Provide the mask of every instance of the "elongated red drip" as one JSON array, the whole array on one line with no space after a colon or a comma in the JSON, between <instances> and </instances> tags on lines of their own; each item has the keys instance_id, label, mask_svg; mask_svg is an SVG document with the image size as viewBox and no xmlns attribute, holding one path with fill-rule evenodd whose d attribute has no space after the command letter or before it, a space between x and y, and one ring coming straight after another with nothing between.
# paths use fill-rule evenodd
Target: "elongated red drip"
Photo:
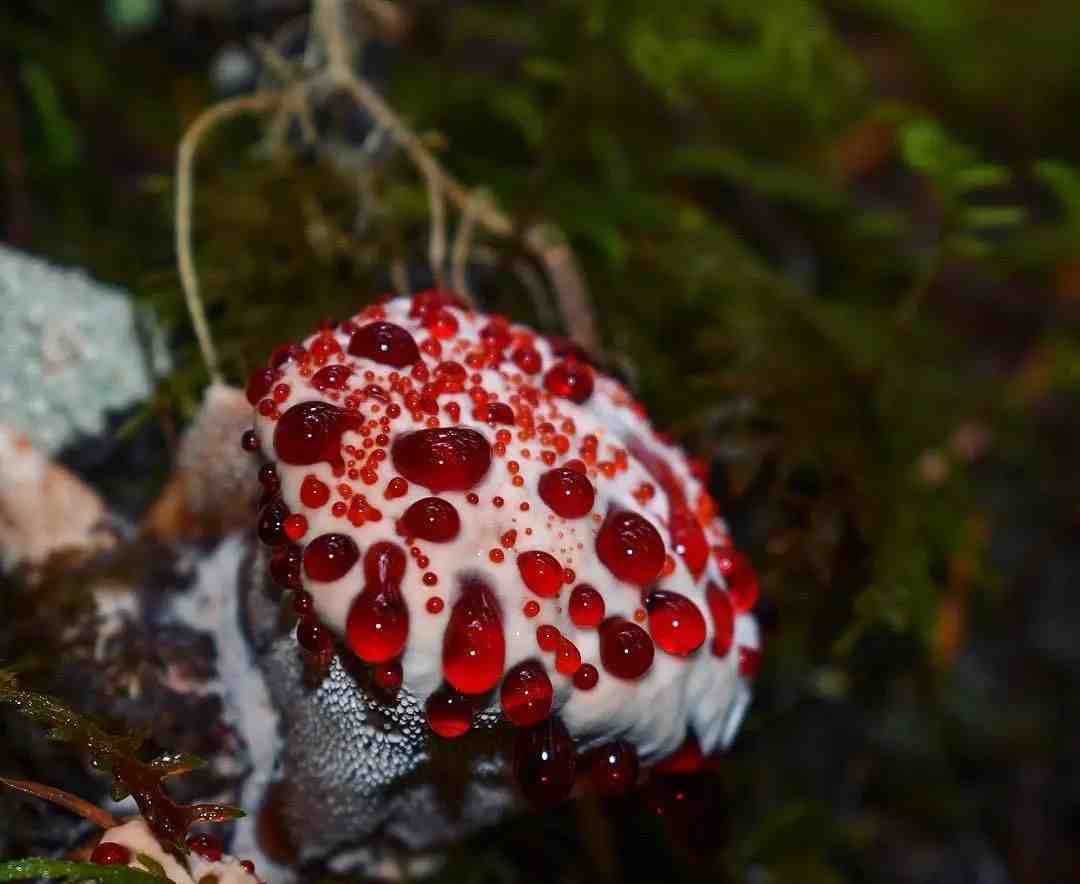
<instances>
[{"instance_id":1,"label":"elongated red drip","mask_svg":"<svg viewBox=\"0 0 1080 884\"><path fill-rule=\"evenodd\" d=\"M499 681L505 664L505 640L498 602L490 587L477 578L469 578L464 581L461 594L453 608L444 634L443 657L443 668L445 680L453 687L464 694L480 694L492 689Z\"/></svg>"},{"instance_id":2,"label":"elongated red drip","mask_svg":"<svg viewBox=\"0 0 1080 884\"><path fill-rule=\"evenodd\" d=\"M577 761L575 746L561 720L557 717L551 717L536 725L518 730L514 745L514 768L517 781L523 793L532 804L542 807L553 806L569 795L574 783Z\"/></svg>"},{"instance_id":3,"label":"elongated red drip","mask_svg":"<svg viewBox=\"0 0 1080 884\"><path fill-rule=\"evenodd\" d=\"M409 622L408 611L400 590L408 559L401 547L389 542L379 542L369 548L364 558L365 588L354 600L347 617L346 636L350 648L361 659L370 663L384 663L400 656L408 636Z\"/></svg>"}]
</instances>

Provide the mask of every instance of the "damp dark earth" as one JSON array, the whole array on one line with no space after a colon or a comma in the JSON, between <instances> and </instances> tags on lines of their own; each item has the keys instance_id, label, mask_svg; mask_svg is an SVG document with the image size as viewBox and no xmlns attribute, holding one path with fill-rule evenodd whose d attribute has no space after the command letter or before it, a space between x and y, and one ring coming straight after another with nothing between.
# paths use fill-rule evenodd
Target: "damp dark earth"
<instances>
[{"instance_id":1,"label":"damp dark earth","mask_svg":"<svg viewBox=\"0 0 1080 884\"><path fill-rule=\"evenodd\" d=\"M1032 884L1073 880L1079 867L1080 613L1071 584L1080 567L1080 114L1080 20L1072 2L874 0L485 2L481 0L11 0L0 9L0 793L0 879L191 884L641 882Z\"/></svg>"}]
</instances>

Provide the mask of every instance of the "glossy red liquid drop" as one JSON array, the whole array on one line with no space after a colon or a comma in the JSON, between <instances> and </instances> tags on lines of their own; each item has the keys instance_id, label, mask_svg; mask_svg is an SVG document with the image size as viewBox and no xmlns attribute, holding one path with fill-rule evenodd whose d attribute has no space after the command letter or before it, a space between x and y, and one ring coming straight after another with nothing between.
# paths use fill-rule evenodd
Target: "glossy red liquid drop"
<instances>
[{"instance_id":1,"label":"glossy red liquid drop","mask_svg":"<svg viewBox=\"0 0 1080 884\"><path fill-rule=\"evenodd\" d=\"M313 617L304 617L298 623L296 633L298 644L307 652L325 662L333 655L334 647L333 637L329 629Z\"/></svg>"},{"instance_id":2,"label":"glossy red liquid drop","mask_svg":"<svg viewBox=\"0 0 1080 884\"><path fill-rule=\"evenodd\" d=\"M102 842L93 849L90 858L90 862L99 865L126 865L132 860L132 852L128 847L114 842Z\"/></svg>"},{"instance_id":3,"label":"glossy red liquid drop","mask_svg":"<svg viewBox=\"0 0 1080 884\"><path fill-rule=\"evenodd\" d=\"M274 433L274 448L280 461L293 465L309 465L325 461L337 469L343 466L342 449L342 437L346 431L360 429L362 418L330 403L318 402L303 402L290 407L277 422Z\"/></svg>"},{"instance_id":4,"label":"glossy red liquid drop","mask_svg":"<svg viewBox=\"0 0 1080 884\"><path fill-rule=\"evenodd\" d=\"M527 551L518 555L517 560L518 569L525 584L530 590L540 597L549 598L557 597L561 591L563 583L563 568L551 554L541 551Z\"/></svg>"},{"instance_id":5,"label":"glossy red liquid drop","mask_svg":"<svg viewBox=\"0 0 1080 884\"><path fill-rule=\"evenodd\" d=\"M455 539L460 531L460 519L456 508L448 501L435 497L428 497L419 500L410 505L403 515L401 521L404 528L409 536L437 543L449 542Z\"/></svg>"},{"instance_id":6,"label":"glossy red liquid drop","mask_svg":"<svg viewBox=\"0 0 1080 884\"><path fill-rule=\"evenodd\" d=\"M553 690L550 680L543 665L536 660L526 660L511 668L504 676L500 690L500 703L506 718L517 726L528 726L536 724L548 717L552 708Z\"/></svg>"},{"instance_id":7,"label":"glossy red liquid drop","mask_svg":"<svg viewBox=\"0 0 1080 884\"><path fill-rule=\"evenodd\" d=\"M706 764L707 760L701 751L699 743L693 734L689 734L679 748L673 753L654 764L651 772L656 775L665 774L682 774L695 773L703 768Z\"/></svg>"},{"instance_id":8,"label":"glossy red liquid drop","mask_svg":"<svg viewBox=\"0 0 1080 884\"><path fill-rule=\"evenodd\" d=\"M590 585L582 583L575 587L571 593L568 606L568 611L571 621L579 628L594 628L600 624L604 618L606 606L602 594Z\"/></svg>"},{"instance_id":9,"label":"glossy red liquid drop","mask_svg":"<svg viewBox=\"0 0 1080 884\"><path fill-rule=\"evenodd\" d=\"M346 624L346 638L351 651L367 663L384 663L400 656L408 637L409 623L408 611L400 590L408 559L401 547L386 541L374 544L364 555L365 588L352 602Z\"/></svg>"},{"instance_id":10,"label":"glossy red liquid drop","mask_svg":"<svg viewBox=\"0 0 1080 884\"><path fill-rule=\"evenodd\" d=\"M577 762L575 746L560 718L552 717L536 725L518 730L514 745L514 769L517 781L523 793L530 802L539 807L548 807L558 803L568 796L573 786Z\"/></svg>"},{"instance_id":11,"label":"glossy red liquid drop","mask_svg":"<svg viewBox=\"0 0 1080 884\"><path fill-rule=\"evenodd\" d=\"M704 643L706 636L706 626L704 618L697 606L688 598L678 593L664 590L653 590L646 594L643 602L648 615L650 633L657 646L667 653L676 656L686 656L693 653Z\"/></svg>"},{"instance_id":12,"label":"glossy red liquid drop","mask_svg":"<svg viewBox=\"0 0 1080 884\"><path fill-rule=\"evenodd\" d=\"M581 404L588 400L592 393L594 384L592 369L586 364L573 360L565 360L554 365L544 376L543 380L545 389L553 395L568 399L573 402Z\"/></svg>"},{"instance_id":13,"label":"glossy red liquid drop","mask_svg":"<svg viewBox=\"0 0 1080 884\"><path fill-rule=\"evenodd\" d=\"M537 626L536 635L537 643L541 650L549 652L555 651L561 634L557 628L548 624Z\"/></svg>"},{"instance_id":14,"label":"glossy red liquid drop","mask_svg":"<svg viewBox=\"0 0 1080 884\"><path fill-rule=\"evenodd\" d=\"M581 666L581 657L579 649L572 641L565 636L560 636L556 649L556 668L561 674L573 676Z\"/></svg>"},{"instance_id":15,"label":"glossy red liquid drop","mask_svg":"<svg viewBox=\"0 0 1080 884\"><path fill-rule=\"evenodd\" d=\"M216 862L222 859L224 852L223 843L216 837L209 834L196 834L188 837L185 842L188 848L210 862Z\"/></svg>"},{"instance_id":16,"label":"glossy red liquid drop","mask_svg":"<svg viewBox=\"0 0 1080 884\"><path fill-rule=\"evenodd\" d=\"M315 476L308 474L303 481L300 490L300 497L303 504L309 508L316 509L326 504L329 499L330 492L329 487Z\"/></svg>"},{"instance_id":17,"label":"glossy red liquid drop","mask_svg":"<svg viewBox=\"0 0 1080 884\"><path fill-rule=\"evenodd\" d=\"M313 539L305 548L303 558L304 571L310 579L326 582L335 581L345 576L358 560L360 552L355 542L349 536L341 534L323 534Z\"/></svg>"},{"instance_id":18,"label":"glossy red liquid drop","mask_svg":"<svg viewBox=\"0 0 1080 884\"><path fill-rule=\"evenodd\" d=\"M595 498L595 488L587 477L578 471L565 467L560 467L545 472L540 478L538 484L539 495L548 507L558 515L567 519L581 518L591 512Z\"/></svg>"},{"instance_id":19,"label":"glossy red liquid drop","mask_svg":"<svg viewBox=\"0 0 1080 884\"><path fill-rule=\"evenodd\" d=\"M527 374L534 374L541 370L542 364L542 359L538 351L531 347L519 347L514 350L512 354L512 358L514 362L520 370Z\"/></svg>"},{"instance_id":20,"label":"glossy red liquid drop","mask_svg":"<svg viewBox=\"0 0 1080 884\"><path fill-rule=\"evenodd\" d=\"M710 582L706 590L706 602L713 620L714 634L712 645L713 653L719 657L726 657L730 651L733 643L734 633L735 611L729 594L714 583Z\"/></svg>"},{"instance_id":21,"label":"glossy red liquid drop","mask_svg":"<svg viewBox=\"0 0 1080 884\"><path fill-rule=\"evenodd\" d=\"M717 559L720 572L724 577L736 612L743 612L751 610L757 602L759 595L759 584L757 575L747 556L735 549L717 550Z\"/></svg>"},{"instance_id":22,"label":"glossy red liquid drop","mask_svg":"<svg viewBox=\"0 0 1080 884\"><path fill-rule=\"evenodd\" d=\"M585 691L591 690L597 685L599 678L598 670L591 664L585 663L574 673L573 678L574 685L577 689Z\"/></svg>"},{"instance_id":23,"label":"glossy red liquid drop","mask_svg":"<svg viewBox=\"0 0 1080 884\"><path fill-rule=\"evenodd\" d=\"M257 521L257 533L260 540L268 546L277 546L287 542L284 527L285 520L289 517L290 512L286 504L278 497L274 497L261 508Z\"/></svg>"},{"instance_id":24,"label":"glossy red liquid drop","mask_svg":"<svg viewBox=\"0 0 1080 884\"><path fill-rule=\"evenodd\" d=\"M589 774L592 785L597 792L606 797L623 797L630 793L637 783L640 767L636 751L632 745L622 740L618 740L600 746L590 754Z\"/></svg>"},{"instance_id":25,"label":"glossy red liquid drop","mask_svg":"<svg viewBox=\"0 0 1080 884\"><path fill-rule=\"evenodd\" d=\"M640 515L625 510L611 513L604 522L596 539L597 554L602 563L619 579L643 587L653 582L659 575L664 565L666 555L663 540L650 522Z\"/></svg>"},{"instance_id":26,"label":"glossy red liquid drop","mask_svg":"<svg viewBox=\"0 0 1080 884\"><path fill-rule=\"evenodd\" d=\"M401 435L394 441L391 453L395 468L408 480L436 492L453 490L466 491L476 485L488 471L491 461L491 447L485 438L475 430L462 427L450 427L419 430Z\"/></svg>"},{"instance_id":27,"label":"glossy red liquid drop","mask_svg":"<svg viewBox=\"0 0 1080 884\"><path fill-rule=\"evenodd\" d=\"M269 565L269 569L271 577L277 585L287 589L298 590L302 588L301 575L302 552L300 547L294 544L279 546L272 552Z\"/></svg>"},{"instance_id":28,"label":"glossy red liquid drop","mask_svg":"<svg viewBox=\"0 0 1080 884\"><path fill-rule=\"evenodd\" d=\"M276 378L276 372L271 367L254 371L248 378L245 390L246 397L249 403L254 406L263 398L267 396Z\"/></svg>"},{"instance_id":29,"label":"glossy red liquid drop","mask_svg":"<svg viewBox=\"0 0 1080 884\"><path fill-rule=\"evenodd\" d=\"M425 713L430 727L439 736L450 739L460 737L470 730L475 709L473 700L444 686L430 696L425 704Z\"/></svg>"},{"instance_id":30,"label":"glossy red liquid drop","mask_svg":"<svg viewBox=\"0 0 1080 884\"><path fill-rule=\"evenodd\" d=\"M502 675L505 661L505 641L498 603L491 589L478 579L468 579L463 586L461 595L454 605L444 634L443 655L443 670L447 683L462 693L471 694L483 693L495 687Z\"/></svg>"},{"instance_id":31,"label":"glossy red liquid drop","mask_svg":"<svg viewBox=\"0 0 1080 884\"><path fill-rule=\"evenodd\" d=\"M600 625L600 650L601 662L606 670L617 677L630 680L644 675L652 665L654 654L653 642L645 631L635 624L621 618L611 618Z\"/></svg>"},{"instance_id":32,"label":"glossy red liquid drop","mask_svg":"<svg viewBox=\"0 0 1080 884\"><path fill-rule=\"evenodd\" d=\"M314 387L320 391L333 390L343 390L347 385L352 369L348 366L340 364L326 366L318 370L312 377L311 382Z\"/></svg>"},{"instance_id":33,"label":"glossy red liquid drop","mask_svg":"<svg viewBox=\"0 0 1080 884\"><path fill-rule=\"evenodd\" d=\"M403 680L403 673L400 660L395 659L376 665L373 669L373 681L381 689L388 692L395 692L400 688Z\"/></svg>"},{"instance_id":34,"label":"glossy red liquid drop","mask_svg":"<svg viewBox=\"0 0 1080 884\"><path fill-rule=\"evenodd\" d=\"M420 360L420 354L415 341L410 333L401 327L392 323L379 321L370 323L361 327L353 334L348 346L348 354L355 356L368 358L378 363L400 368L411 365Z\"/></svg>"},{"instance_id":35,"label":"glossy red liquid drop","mask_svg":"<svg viewBox=\"0 0 1080 884\"><path fill-rule=\"evenodd\" d=\"M703 527L688 503L683 485L670 466L661 456L636 439L630 439L628 446L631 452L643 465L668 497L670 514L669 519L669 537L673 550L682 558L695 579L699 579L708 562L709 548Z\"/></svg>"},{"instance_id":36,"label":"glossy red liquid drop","mask_svg":"<svg viewBox=\"0 0 1080 884\"><path fill-rule=\"evenodd\" d=\"M755 678L760 670L761 660L761 650L747 646L739 646L738 650L739 654L739 674L747 678Z\"/></svg>"}]
</instances>

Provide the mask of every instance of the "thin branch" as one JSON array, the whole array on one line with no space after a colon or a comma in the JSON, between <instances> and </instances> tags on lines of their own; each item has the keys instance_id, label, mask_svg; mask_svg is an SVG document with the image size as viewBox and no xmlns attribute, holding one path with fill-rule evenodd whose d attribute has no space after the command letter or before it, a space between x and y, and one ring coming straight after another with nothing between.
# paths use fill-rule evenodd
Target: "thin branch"
<instances>
[{"instance_id":1,"label":"thin branch","mask_svg":"<svg viewBox=\"0 0 1080 884\"><path fill-rule=\"evenodd\" d=\"M109 829L119 825L119 820L107 811L73 794L60 789L35 782L0 777L0 782L9 787L45 800L67 809L104 829Z\"/></svg>"},{"instance_id":2,"label":"thin branch","mask_svg":"<svg viewBox=\"0 0 1080 884\"><path fill-rule=\"evenodd\" d=\"M180 276L186 303L204 361L212 382L222 382L217 353L211 336L203 302L200 296L198 278L193 258L191 233L192 223L193 181L195 155L200 142L214 126L224 121L244 114L265 112L279 105L283 94L276 92L268 92L225 100L203 112L187 130L181 140L178 153L176 179L176 211L175 215L176 247Z\"/></svg>"},{"instance_id":3,"label":"thin branch","mask_svg":"<svg viewBox=\"0 0 1080 884\"><path fill-rule=\"evenodd\" d=\"M445 268L447 248L445 201L443 197L441 181L438 176L424 176L428 195L431 220L430 225L429 262L436 286L441 289L445 283Z\"/></svg>"},{"instance_id":4,"label":"thin branch","mask_svg":"<svg viewBox=\"0 0 1080 884\"><path fill-rule=\"evenodd\" d=\"M480 193L471 194L462 211L456 232L452 249L452 284L454 291L468 302L470 306L474 305L474 299L467 286L467 266L470 258L477 217L477 209L482 198Z\"/></svg>"}]
</instances>

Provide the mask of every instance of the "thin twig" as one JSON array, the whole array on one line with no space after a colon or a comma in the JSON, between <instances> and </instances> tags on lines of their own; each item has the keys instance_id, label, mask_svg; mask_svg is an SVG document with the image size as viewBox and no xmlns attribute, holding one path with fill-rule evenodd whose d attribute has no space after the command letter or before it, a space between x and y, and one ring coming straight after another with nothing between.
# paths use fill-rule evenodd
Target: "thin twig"
<instances>
[{"instance_id":1,"label":"thin twig","mask_svg":"<svg viewBox=\"0 0 1080 884\"><path fill-rule=\"evenodd\" d=\"M282 93L268 92L225 100L204 111L187 130L181 140L178 153L176 179L176 210L175 219L177 260L186 303L204 361L212 382L222 382L218 358L211 335L199 289L198 279L193 257L191 238L194 160L198 146L209 130L225 120L245 114L264 112L278 106L282 99Z\"/></svg>"},{"instance_id":2,"label":"thin twig","mask_svg":"<svg viewBox=\"0 0 1080 884\"><path fill-rule=\"evenodd\" d=\"M447 248L445 201L443 197L441 182L439 176L424 176L429 200L430 220L429 261L436 287L443 288L445 283L445 267Z\"/></svg>"},{"instance_id":3,"label":"thin twig","mask_svg":"<svg viewBox=\"0 0 1080 884\"><path fill-rule=\"evenodd\" d=\"M35 782L0 777L0 782L9 787L45 800L67 809L104 829L109 829L119 825L119 820L107 811L73 794L60 789Z\"/></svg>"},{"instance_id":4,"label":"thin twig","mask_svg":"<svg viewBox=\"0 0 1080 884\"><path fill-rule=\"evenodd\" d=\"M473 307L474 299L467 283L467 266L470 258L477 217L477 209L482 198L481 194L473 192L470 196L461 213L452 248L452 284L454 291L467 301Z\"/></svg>"}]
</instances>

